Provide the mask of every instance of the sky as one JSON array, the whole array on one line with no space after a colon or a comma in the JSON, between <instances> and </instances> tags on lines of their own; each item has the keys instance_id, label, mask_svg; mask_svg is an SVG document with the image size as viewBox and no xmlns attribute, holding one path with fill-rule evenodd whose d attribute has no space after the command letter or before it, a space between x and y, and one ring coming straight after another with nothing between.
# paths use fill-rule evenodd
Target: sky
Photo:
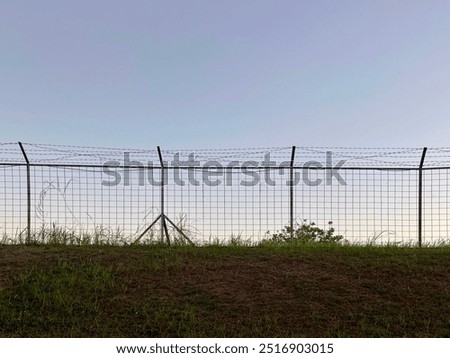
<instances>
[{"instance_id":1,"label":"sky","mask_svg":"<svg viewBox=\"0 0 450 358\"><path fill-rule=\"evenodd\" d=\"M0 3L0 141L128 148L153 148L158 145L170 149L276 147L283 146L404 147L450 147L450 1L434 0L295 0L258 1L212 0L119 1L115 0L39 1L5 0Z\"/></svg>"}]
</instances>

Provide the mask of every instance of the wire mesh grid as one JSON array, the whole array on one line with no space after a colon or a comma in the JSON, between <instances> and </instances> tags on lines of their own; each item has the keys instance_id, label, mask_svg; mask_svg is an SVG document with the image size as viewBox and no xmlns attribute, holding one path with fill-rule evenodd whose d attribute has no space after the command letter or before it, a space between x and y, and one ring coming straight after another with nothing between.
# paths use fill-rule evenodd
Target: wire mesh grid
<instances>
[{"instance_id":1,"label":"wire mesh grid","mask_svg":"<svg viewBox=\"0 0 450 358\"><path fill-rule=\"evenodd\" d=\"M369 244L410 244L417 241L417 173L413 171L359 169L341 170L339 174L343 182L339 184L333 181L326 182L326 170L315 170L315 180L319 181L312 187L308 181L295 186L295 217L297 224L304 222L314 223L320 227L326 227L330 225L349 242ZM304 170L303 175L311 175L311 170Z\"/></svg>"},{"instance_id":2,"label":"wire mesh grid","mask_svg":"<svg viewBox=\"0 0 450 358\"><path fill-rule=\"evenodd\" d=\"M124 242L189 239L196 243L225 242L235 239L254 243L269 238L279 230L307 223L326 229L331 225L347 242L379 244L439 244L449 242L449 192L450 148L365 148L299 147L175 150L78 147L21 143L0 143L0 233L2 242L16 242L24 239L45 242L53 240L55 235L63 236L70 242L105 240L112 242Z\"/></svg>"}]
</instances>

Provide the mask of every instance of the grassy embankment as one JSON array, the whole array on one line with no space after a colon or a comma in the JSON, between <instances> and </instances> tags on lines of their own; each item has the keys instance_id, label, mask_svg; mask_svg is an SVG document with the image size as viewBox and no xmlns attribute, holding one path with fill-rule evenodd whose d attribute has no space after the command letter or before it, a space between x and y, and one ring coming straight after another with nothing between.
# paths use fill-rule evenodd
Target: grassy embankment
<instances>
[{"instance_id":1,"label":"grassy embankment","mask_svg":"<svg viewBox=\"0 0 450 358\"><path fill-rule=\"evenodd\" d=\"M125 246L101 245L0 245L0 337L450 337L450 248L357 247L345 245L316 243L299 245L268 245L257 247L212 245L202 247L147 245Z\"/></svg>"}]
</instances>

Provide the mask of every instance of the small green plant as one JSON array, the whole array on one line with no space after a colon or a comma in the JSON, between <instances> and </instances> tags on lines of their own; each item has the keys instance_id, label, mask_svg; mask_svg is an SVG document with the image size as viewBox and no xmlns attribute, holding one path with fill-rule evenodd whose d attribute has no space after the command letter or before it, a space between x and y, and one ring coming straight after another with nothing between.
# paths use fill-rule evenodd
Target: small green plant
<instances>
[{"instance_id":1,"label":"small green plant","mask_svg":"<svg viewBox=\"0 0 450 358\"><path fill-rule=\"evenodd\" d=\"M274 234L268 239L264 241L271 243L299 243L303 244L312 243L336 243L342 240L344 236L335 234L335 230L332 226L332 222L330 220L328 229L324 229L317 227L315 223L313 222L308 223L305 219L300 226L298 223L296 228L292 228L288 226Z\"/></svg>"}]
</instances>

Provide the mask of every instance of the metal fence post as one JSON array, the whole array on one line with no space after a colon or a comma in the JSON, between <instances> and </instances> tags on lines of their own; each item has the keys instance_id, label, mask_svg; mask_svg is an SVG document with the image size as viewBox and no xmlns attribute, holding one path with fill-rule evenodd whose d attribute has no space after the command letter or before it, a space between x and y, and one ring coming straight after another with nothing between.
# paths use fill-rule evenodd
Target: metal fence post
<instances>
[{"instance_id":1,"label":"metal fence post","mask_svg":"<svg viewBox=\"0 0 450 358\"><path fill-rule=\"evenodd\" d=\"M423 207L423 203L422 205L423 197L423 167L426 154L428 148L424 146L421 159L418 172L418 227L418 244L420 248L422 245L422 227Z\"/></svg>"},{"instance_id":2,"label":"metal fence post","mask_svg":"<svg viewBox=\"0 0 450 358\"><path fill-rule=\"evenodd\" d=\"M290 171L290 199L289 197L290 203L290 234L292 240L294 233L294 167L295 153L296 147L294 146L293 145L291 154Z\"/></svg>"},{"instance_id":3,"label":"metal fence post","mask_svg":"<svg viewBox=\"0 0 450 358\"><path fill-rule=\"evenodd\" d=\"M166 238L167 244L171 244L170 236L168 231L167 222L180 234L182 238L192 245L194 244L181 228L176 225L165 213L165 191L164 189L166 173L167 168L164 164L161 150L159 146L157 146L157 151L160 162L161 168L161 192L160 190L161 197L160 199L161 211L160 215L144 230L134 242L138 242L159 220L161 220L160 225L161 243L164 243L164 235ZM174 236L174 243L176 239Z\"/></svg>"},{"instance_id":4,"label":"metal fence post","mask_svg":"<svg viewBox=\"0 0 450 358\"><path fill-rule=\"evenodd\" d=\"M164 234L165 234L168 244L170 244L170 239L167 228L165 211L165 194L164 190L165 180L165 168L162 155L161 150L159 146L157 146L157 150L160 162L161 168L161 223L160 227L161 237L161 242L164 242Z\"/></svg>"},{"instance_id":5,"label":"metal fence post","mask_svg":"<svg viewBox=\"0 0 450 358\"><path fill-rule=\"evenodd\" d=\"M27 169L27 239L27 243L30 243L31 239L31 178L30 167L30 163L24 148L23 144L20 142L18 142L19 145L27 165L26 167Z\"/></svg>"}]
</instances>

